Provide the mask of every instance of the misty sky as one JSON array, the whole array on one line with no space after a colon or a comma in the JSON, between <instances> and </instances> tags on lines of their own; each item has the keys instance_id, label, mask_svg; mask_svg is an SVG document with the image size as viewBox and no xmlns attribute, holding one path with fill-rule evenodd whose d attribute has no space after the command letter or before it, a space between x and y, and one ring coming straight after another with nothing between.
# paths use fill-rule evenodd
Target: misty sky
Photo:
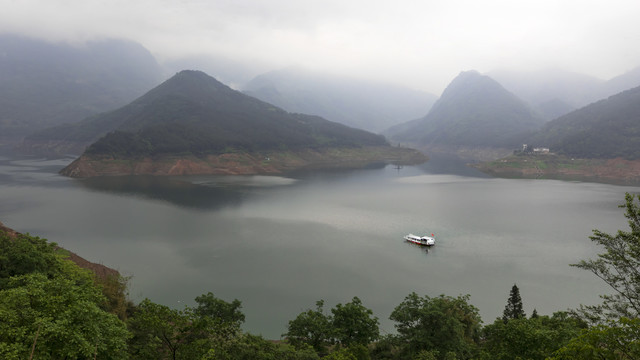
<instances>
[{"instance_id":1,"label":"misty sky","mask_svg":"<svg viewBox=\"0 0 640 360\"><path fill-rule=\"evenodd\" d=\"M161 61L189 55L211 54L235 60L256 62L264 69L277 69L293 65L406 85L438 95L460 71L473 69L483 72L504 68L516 70L565 69L608 79L640 66L640 1L636 0L526 0L394 0L53 0L0 0L0 32L19 33L51 40L79 42L107 37L131 39L142 44Z\"/></svg>"}]
</instances>

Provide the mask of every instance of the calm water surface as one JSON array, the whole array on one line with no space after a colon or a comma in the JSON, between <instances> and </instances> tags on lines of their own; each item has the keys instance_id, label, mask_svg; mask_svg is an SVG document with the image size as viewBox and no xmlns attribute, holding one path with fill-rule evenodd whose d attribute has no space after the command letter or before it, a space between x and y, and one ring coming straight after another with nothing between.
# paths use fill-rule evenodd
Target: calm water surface
<instances>
[{"instance_id":1,"label":"calm water surface","mask_svg":"<svg viewBox=\"0 0 640 360\"><path fill-rule=\"evenodd\" d=\"M491 179L459 164L435 160L419 167L385 167L348 171L298 173L283 177L248 176L240 177L201 176L174 178L131 177L77 180L60 177L56 172L71 160L18 159L0 156L0 220L10 227L52 240L90 260L116 268L124 275L131 275L131 297L137 301L147 297L157 302L178 308L193 304L194 297L210 291L224 300L241 299L246 317L245 330L271 338L279 338L289 321L324 298L328 309L357 295L380 319L383 332L394 332L393 323L387 319L391 312L411 291L430 296L470 294L485 323L490 323L503 312L512 284L518 283L527 314L535 308L541 315L598 301L598 295L609 291L593 275L568 265L596 255L599 250L587 239L593 228L611 232L628 227L619 205L624 201L624 192L640 192L638 187L546 180ZM408 232L436 235L437 244L430 251L402 241L402 236Z\"/></svg>"}]
</instances>

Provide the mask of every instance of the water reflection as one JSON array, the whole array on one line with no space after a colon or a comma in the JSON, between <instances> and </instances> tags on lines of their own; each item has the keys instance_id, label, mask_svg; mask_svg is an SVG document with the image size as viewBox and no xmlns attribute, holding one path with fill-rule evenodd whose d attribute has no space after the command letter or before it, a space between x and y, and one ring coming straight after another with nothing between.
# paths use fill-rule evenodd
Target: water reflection
<instances>
[{"instance_id":1,"label":"water reflection","mask_svg":"<svg viewBox=\"0 0 640 360\"><path fill-rule=\"evenodd\" d=\"M425 255L435 251L435 247L436 245L432 247L429 247L413 243L412 243L408 241L404 241L405 245L410 247L414 248L415 251L420 251L424 253Z\"/></svg>"},{"instance_id":2,"label":"water reflection","mask_svg":"<svg viewBox=\"0 0 640 360\"><path fill-rule=\"evenodd\" d=\"M244 195L240 188L226 187L218 187L199 185L183 180L173 178L146 176L120 176L118 177L100 177L78 180L79 184L91 190L126 196L133 196L166 202L182 207L208 210L241 205Z\"/></svg>"},{"instance_id":3,"label":"water reflection","mask_svg":"<svg viewBox=\"0 0 640 360\"><path fill-rule=\"evenodd\" d=\"M249 195L259 195L259 189L291 185L295 184L296 180L284 177L270 176L189 176L173 177L151 176L120 176L116 177L99 177L77 180L79 184L93 191L103 192L125 196L133 196L153 200L158 200L182 207L206 210L212 210L230 207L239 206Z\"/></svg>"}]
</instances>

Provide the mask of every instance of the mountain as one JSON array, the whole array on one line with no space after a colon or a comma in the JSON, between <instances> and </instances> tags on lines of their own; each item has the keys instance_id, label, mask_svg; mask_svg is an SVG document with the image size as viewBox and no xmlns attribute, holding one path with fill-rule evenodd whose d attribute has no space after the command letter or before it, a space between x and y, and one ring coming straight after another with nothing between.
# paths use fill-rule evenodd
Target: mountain
<instances>
[{"instance_id":1,"label":"mountain","mask_svg":"<svg viewBox=\"0 0 640 360\"><path fill-rule=\"evenodd\" d=\"M548 112L544 111L544 104L555 104L554 108L562 107L567 113L602 98L600 89L605 82L594 77L578 73L556 69L546 69L537 71L525 72L498 70L486 74L497 81L507 89L545 115L550 120L560 115L554 111Z\"/></svg>"},{"instance_id":2,"label":"mountain","mask_svg":"<svg viewBox=\"0 0 640 360\"><path fill-rule=\"evenodd\" d=\"M118 173L137 173L169 174L234 172L228 166L243 168L238 172L276 172L292 164L277 156L285 154L292 156L303 153L314 158L315 162L323 160L316 154L339 149L361 149L369 147L390 148L384 137L326 120L316 116L289 113L277 107L232 89L200 71L182 71L128 105L116 110L87 119L76 126L57 129L60 137L69 136L78 141L85 141L108 133L89 146L81 157L64 170L63 174L74 176L88 176ZM101 164L107 168L127 161L133 162L136 169L94 171ZM244 168L242 162L250 162L250 169Z\"/></svg>"},{"instance_id":3,"label":"mountain","mask_svg":"<svg viewBox=\"0 0 640 360\"><path fill-rule=\"evenodd\" d=\"M460 74L447 86L442 95L425 117L389 129L386 133L392 140L411 143L417 146L454 148L459 147L482 147L493 148L512 147L517 141L513 137L521 133L539 128L544 121L521 100L505 89L496 81L475 71L467 71Z\"/></svg>"},{"instance_id":4,"label":"mountain","mask_svg":"<svg viewBox=\"0 0 640 360\"><path fill-rule=\"evenodd\" d=\"M0 144L4 141L17 141L30 132L66 122L77 122L90 115L119 107L129 102L160 82L161 74L160 68L151 54L139 44L123 40L107 40L90 42L83 45L74 45L48 42L4 33L0 38L0 132Z\"/></svg>"},{"instance_id":5,"label":"mountain","mask_svg":"<svg viewBox=\"0 0 640 360\"><path fill-rule=\"evenodd\" d=\"M541 130L529 138L528 142L536 146L542 146L550 148L552 152L578 158L624 158L630 160L640 159L640 87L635 87L567 114L544 125Z\"/></svg>"},{"instance_id":6,"label":"mountain","mask_svg":"<svg viewBox=\"0 0 640 360\"><path fill-rule=\"evenodd\" d=\"M250 81L259 74L263 73L271 68L270 66L259 62L255 59L233 59L225 57L221 55L201 55L203 54L183 57L167 60L162 63L163 68L167 69L168 73L173 74L185 69L197 69L206 73L223 83L234 89L239 89Z\"/></svg>"},{"instance_id":7,"label":"mountain","mask_svg":"<svg viewBox=\"0 0 640 360\"><path fill-rule=\"evenodd\" d=\"M611 79L607 81L603 84L603 94L602 98L608 97L633 88L640 86L640 66L633 69Z\"/></svg>"},{"instance_id":8,"label":"mountain","mask_svg":"<svg viewBox=\"0 0 640 360\"><path fill-rule=\"evenodd\" d=\"M545 116L546 119L551 120L592 103L640 85L640 67L639 67L606 81L590 76L573 72L555 69L526 72L509 71L501 70L493 71L487 74L496 80L507 89L529 103L532 107Z\"/></svg>"},{"instance_id":9,"label":"mountain","mask_svg":"<svg viewBox=\"0 0 640 360\"><path fill-rule=\"evenodd\" d=\"M315 115L350 126L364 129L369 131L378 132L397 124L422 116L428 111L437 98L435 95L402 87L318 73L297 68L288 68L282 70L274 71L258 76L244 86L243 91L247 94L276 105L288 111Z\"/></svg>"}]
</instances>

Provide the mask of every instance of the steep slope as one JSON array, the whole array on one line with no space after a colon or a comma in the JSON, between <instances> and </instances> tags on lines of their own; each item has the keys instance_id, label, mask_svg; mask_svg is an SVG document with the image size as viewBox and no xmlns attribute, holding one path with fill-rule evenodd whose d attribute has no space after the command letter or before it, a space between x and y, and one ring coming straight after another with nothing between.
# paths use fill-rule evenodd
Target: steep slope
<instances>
[{"instance_id":1,"label":"steep slope","mask_svg":"<svg viewBox=\"0 0 640 360\"><path fill-rule=\"evenodd\" d=\"M224 174L227 167L242 168L231 171L243 173L255 171L275 172L291 164L277 156L286 153L291 156L303 153L312 162L322 161L322 156L317 157L309 152L328 152L334 149L359 149L363 147L377 147L390 148L384 137L312 116L291 113L232 89L200 71L182 71L130 104L117 110L84 121L73 129L73 136L84 139L94 138L111 131L89 146L82 157L70 165L63 173L72 176L93 176L102 174L137 173L171 174L180 173L216 173L220 168ZM106 166L104 171L95 172L84 165L91 163L94 170L101 163L121 163L126 160L134 164L125 170ZM243 162L252 164L247 168L238 164Z\"/></svg>"},{"instance_id":2,"label":"steep slope","mask_svg":"<svg viewBox=\"0 0 640 360\"><path fill-rule=\"evenodd\" d=\"M377 132L408 120L416 118L426 114L437 98L435 95L392 85L370 82L331 75L321 74L294 68L279 70L260 75L243 87L245 93L278 106L288 111L315 115L350 126Z\"/></svg>"},{"instance_id":3,"label":"steep slope","mask_svg":"<svg viewBox=\"0 0 640 360\"><path fill-rule=\"evenodd\" d=\"M503 70L493 71L487 74L496 80L507 89L526 101L535 109L544 115L546 119L551 120L583 107L591 103L608 97L629 89L640 86L640 66L611 79L604 81L591 76L562 70L542 70L527 72L507 71Z\"/></svg>"},{"instance_id":4,"label":"steep slope","mask_svg":"<svg viewBox=\"0 0 640 360\"><path fill-rule=\"evenodd\" d=\"M4 34L0 36L0 79L0 141L17 141L30 132L66 122L76 122L88 116L124 105L159 83L161 78L160 68L151 54L139 44L121 40L104 40L76 46L58 43L54 44L39 40Z\"/></svg>"},{"instance_id":5,"label":"steep slope","mask_svg":"<svg viewBox=\"0 0 640 360\"><path fill-rule=\"evenodd\" d=\"M91 262L68 250L57 247L57 249L64 257L73 262L81 268L91 271L99 278L103 280L107 280L111 277L119 277L120 275L118 271L101 264ZM12 242L17 238L24 235L6 226L0 221L0 236L7 236Z\"/></svg>"},{"instance_id":6,"label":"steep slope","mask_svg":"<svg viewBox=\"0 0 640 360\"><path fill-rule=\"evenodd\" d=\"M546 119L550 120L586 105L603 97L601 88L605 82L594 77L578 73L556 69L547 69L528 72L499 70L486 74L496 80L509 91L528 103L535 109L544 115ZM549 104L555 104L553 108L549 109Z\"/></svg>"},{"instance_id":7,"label":"steep slope","mask_svg":"<svg viewBox=\"0 0 640 360\"><path fill-rule=\"evenodd\" d=\"M392 140L409 142L422 146L431 147L435 146L444 147L511 147L518 141L513 139L517 134L539 128L543 122L525 103L506 90L494 80L475 71L463 72L452 81L428 114L424 118L390 129L387 133Z\"/></svg>"},{"instance_id":8,"label":"steep slope","mask_svg":"<svg viewBox=\"0 0 640 360\"><path fill-rule=\"evenodd\" d=\"M543 128L528 140L532 145L549 147L553 152L573 157L586 158L615 158L620 157L630 160L640 159L640 87L636 87L592 104L563 116L546 124Z\"/></svg>"},{"instance_id":9,"label":"steep slope","mask_svg":"<svg viewBox=\"0 0 640 360\"><path fill-rule=\"evenodd\" d=\"M605 98L636 87L640 86L640 66L633 69L611 79L605 82L602 86L603 89L601 98Z\"/></svg>"}]
</instances>

